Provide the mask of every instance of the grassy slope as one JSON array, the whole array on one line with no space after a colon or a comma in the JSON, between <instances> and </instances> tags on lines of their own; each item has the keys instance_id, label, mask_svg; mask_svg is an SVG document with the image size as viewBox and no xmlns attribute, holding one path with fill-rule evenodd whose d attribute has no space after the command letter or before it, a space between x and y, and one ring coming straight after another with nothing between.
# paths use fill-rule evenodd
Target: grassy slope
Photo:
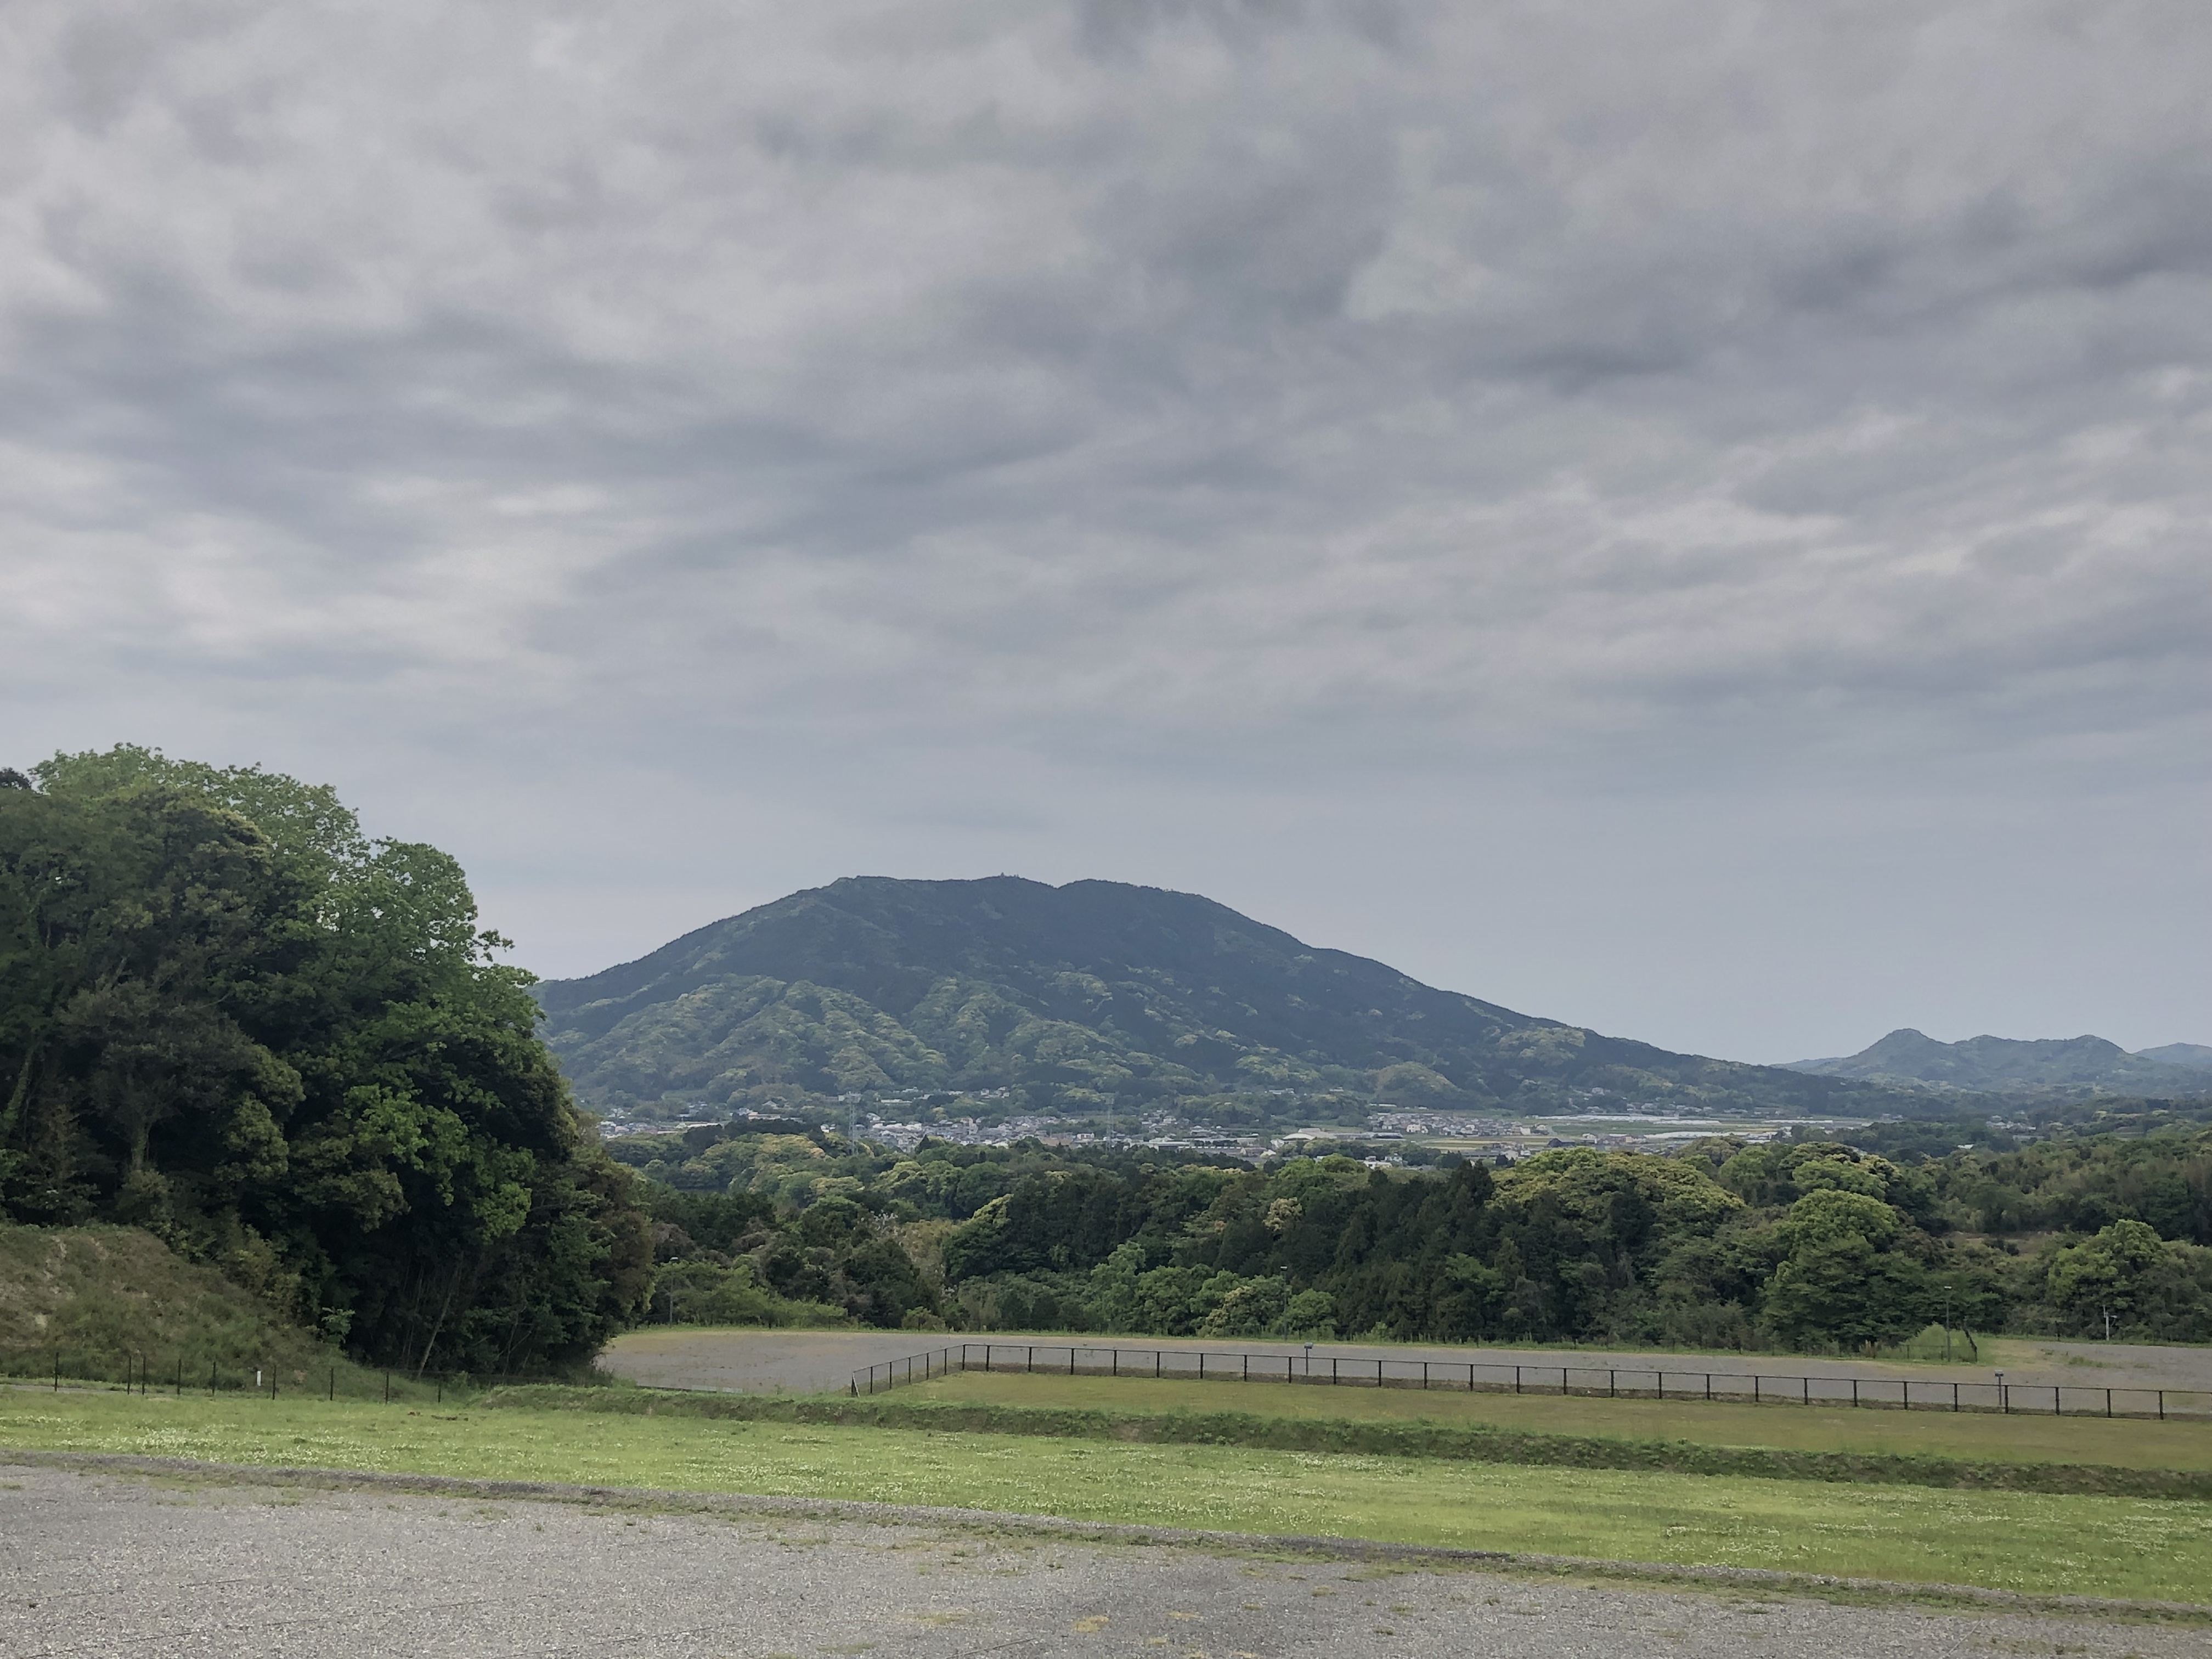
<instances>
[{"instance_id":1,"label":"grassy slope","mask_svg":"<svg viewBox=\"0 0 2212 1659\"><path fill-rule=\"evenodd\" d=\"M2090 1464L2122 1468L2212 1471L2212 1419L2160 1424L2103 1419L1771 1406L1246 1383L969 1372L901 1389L879 1398L1133 1413L1231 1413L1297 1420L1361 1420L1492 1426L1528 1433L1691 1441L1698 1444L1952 1458L2001 1462Z\"/></svg>"},{"instance_id":2,"label":"grassy slope","mask_svg":"<svg viewBox=\"0 0 2212 1659\"><path fill-rule=\"evenodd\" d=\"M204 1265L186 1261L144 1230L114 1226L43 1229L0 1224L0 1373L50 1375L58 1349L64 1376L120 1380L127 1370L204 1384L213 1364L228 1387L238 1387L256 1369L275 1373L283 1387L326 1386L335 1363L341 1392L366 1393L368 1375L339 1359L312 1333L280 1319L266 1303Z\"/></svg>"},{"instance_id":3,"label":"grassy slope","mask_svg":"<svg viewBox=\"0 0 2212 1659\"><path fill-rule=\"evenodd\" d=\"M2062 1593L2205 1601L2212 1579L2212 1505L2161 1500L1870 1486L1258 1450L570 1413L414 1409L306 1399L194 1398L0 1390L0 1444L137 1452L222 1461L869 1499L1265 1533L1331 1534L1620 1559L1747 1566Z\"/></svg>"}]
</instances>

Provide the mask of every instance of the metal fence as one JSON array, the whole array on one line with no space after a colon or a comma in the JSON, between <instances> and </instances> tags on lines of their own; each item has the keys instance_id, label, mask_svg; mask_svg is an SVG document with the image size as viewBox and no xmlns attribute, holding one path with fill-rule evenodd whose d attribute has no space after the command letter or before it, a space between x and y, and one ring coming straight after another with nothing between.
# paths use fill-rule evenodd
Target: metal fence
<instances>
[{"instance_id":1,"label":"metal fence","mask_svg":"<svg viewBox=\"0 0 2212 1659\"><path fill-rule=\"evenodd\" d=\"M1082 1376L1243 1382L1656 1400L2157 1419L2212 1416L2212 1391L2008 1382L1995 1372L1989 1382L1889 1376L1788 1375L1289 1353L964 1342L854 1371L848 1389L854 1396L969 1370Z\"/></svg>"},{"instance_id":2,"label":"metal fence","mask_svg":"<svg viewBox=\"0 0 2212 1659\"><path fill-rule=\"evenodd\" d=\"M64 1346L0 1351L0 1381L15 1386L173 1395L259 1395L340 1401L442 1401L448 1392L471 1393L504 1384L568 1380L540 1375L501 1375L419 1371L411 1367L375 1368L347 1364L272 1362L258 1364L190 1359L183 1352L134 1347Z\"/></svg>"}]
</instances>

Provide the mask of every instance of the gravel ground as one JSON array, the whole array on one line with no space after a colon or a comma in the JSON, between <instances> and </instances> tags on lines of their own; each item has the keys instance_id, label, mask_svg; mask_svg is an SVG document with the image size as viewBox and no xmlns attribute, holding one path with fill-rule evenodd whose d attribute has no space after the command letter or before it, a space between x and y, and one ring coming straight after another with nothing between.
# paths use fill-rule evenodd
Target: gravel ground
<instances>
[{"instance_id":1,"label":"gravel ground","mask_svg":"<svg viewBox=\"0 0 2212 1659\"><path fill-rule=\"evenodd\" d=\"M431 1659L608 1655L635 1659L872 1654L884 1659L1073 1654L1089 1659L1273 1659L1273 1656L1526 1656L1565 1659L1713 1656L1715 1659L1938 1659L1952 1655L2197 1656L2208 1650L2202 1627L1818 1601L1739 1590L1688 1590L1480 1571L1264 1559L1181 1547L1103 1545L963 1528L600 1510L578 1504L222 1484L14 1465L0 1471L0 1659L420 1656Z\"/></svg>"},{"instance_id":2,"label":"gravel ground","mask_svg":"<svg viewBox=\"0 0 2212 1659\"><path fill-rule=\"evenodd\" d=\"M643 1385L743 1392L842 1392L855 1370L960 1342L939 1334L863 1331L708 1331L678 1327L639 1330L619 1337L601 1357L606 1369ZM1650 1388L1652 1366L1664 1366L1672 1389L1689 1389L1705 1370L1838 1378L1913 1378L1916 1401L1930 1397L1925 1385L1961 1382L1968 1405L1995 1405L1991 1368L1927 1364L1902 1371L1893 1364L1765 1356L1653 1356L1650 1354L1328 1344L1316 1345L1310 1364L1325 1376L1334 1359L1347 1379L1381 1358L1395 1378L1425 1359L1436 1363L1439 1380L1467 1364L1524 1368L1530 1384L1556 1385L1558 1366L1572 1366L1576 1388L1605 1388L1607 1370L1618 1369L1622 1387ZM2069 1411L2097 1410L2093 1389L2160 1389L2199 1391L2168 1402L2174 1412L2212 1411L2212 1347L2166 1347L2014 1340L2007 1341L2008 1376L2016 1408L2047 1410L2047 1395L2024 1391L2063 1385ZM1230 1345L1126 1337L1121 1342L1129 1352L1162 1348L1189 1355L1202 1349L1231 1371L1243 1352L1282 1357L1303 1370L1308 1362L1303 1345L1259 1340ZM1018 1365L1028 1339L994 1337L1001 1363ZM1054 1350L1064 1358L1069 1342L1088 1340L1057 1333L1036 1338L1040 1356ZM1084 1352L1083 1365L1106 1364L1105 1347ZM1480 1374L1486 1382L1510 1379L1509 1370ZM1848 1399L1848 1386L1829 1391Z\"/></svg>"}]
</instances>

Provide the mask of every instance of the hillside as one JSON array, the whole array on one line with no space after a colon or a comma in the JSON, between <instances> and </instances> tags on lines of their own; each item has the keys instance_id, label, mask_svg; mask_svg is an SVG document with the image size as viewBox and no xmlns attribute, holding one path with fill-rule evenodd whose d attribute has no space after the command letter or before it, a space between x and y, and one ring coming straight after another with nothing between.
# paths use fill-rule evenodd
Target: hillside
<instances>
[{"instance_id":1,"label":"hillside","mask_svg":"<svg viewBox=\"0 0 2212 1659\"><path fill-rule=\"evenodd\" d=\"M721 1107L872 1091L1008 1089L1066 1109L1238 1091L1346 1089L1410 1104L1555 1109L1575 1100L1655 1100L1718 1109L1881 1111L1903 1097L1844 1080L1672 1053L1430 988L1376 961L1311 946L1200 896L1095 880L1054 886L1006 877L944 883L858 877L799 893L696 931L638 960L587 978L539 985L550 1042L586 1108L606 1113L664 1100Z\"/></svg>"},{"instance_id":2,"label":"hillside","mask_svg":"<svg viewBox=\"0 0 2212 1659\"><path fill-rule=\"evenodd\" d=\"M2185 1043L2172 1043L2135 1052L2134 1058L2156 1061L2166 1064L2212 1071L2212 1045Z\"/></svg>"},{"instance_id":3,"label":"hillside","mask_svg":"<svg viewBox=\"0 0 2212 1659\"><path fill-rule=\"evenodd\" d=\"M151 1368L157 1376L204 1380L212 1364L234 1385L242 1374L265 1367L296 1384L345 1364L315 1335L278 1317L267 1303L208 1266L185 1261L150 1233L135 1227L104 1226L49 1229L0 1225L0 1370L44 1375L58 1361L65 1376L119 1378L133 1368Z\"/></svg>"},{"instance_id":4,"label":"hillside","mask_svg":"<svg viewBox=\"0 0 2212 1659\"><path fill-rule=\"evenodd\" d=\"M1884 1083L1980 1091L2018 1092L2051 1090L2114 1090L2142 1094L2200 1093L2212 1088L2212 1067L2196 1057L2212 1060L2212 1051L2186 1043L2134 1054L2104 1039L2092 1036L2050 1040L2015 1040L1983 1036L1947 1044L1910 1029L1901 1028L1853 1056L1796 1062L1791 1068L1814 1074Z\"/></svg>"}]
</instances>

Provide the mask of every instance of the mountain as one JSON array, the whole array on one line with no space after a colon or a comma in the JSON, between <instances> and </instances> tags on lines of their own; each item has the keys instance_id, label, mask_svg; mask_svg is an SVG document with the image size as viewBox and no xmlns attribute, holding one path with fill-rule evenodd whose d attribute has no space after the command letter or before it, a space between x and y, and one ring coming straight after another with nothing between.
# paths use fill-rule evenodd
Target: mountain
<instances>
[{"instance_id":1,"label":"mountain","mask_svg":"<svg viewBox=\"0 0 2212 1659\"><path fill-rule=\"evenodd\" d=\"M2133 1052L2135 1058L2171 1065L2202 1069L2212 1069L2212 1045L2185 1043L2173 1043Z\"/></svg>"},{"instance_id":2,"label":"mountain","mask_svg":"<svg viewBox=\"0 0 2212 1659\"><path fill-rule=\"evenodd\" d=\"M1175 1097L1346 1089L1402 1103L1554 1109L1577 1098L1621 1097L1719 1109L1882 1111L1899 1098L1875 1087L1802 1073L1671 1053L1427 987L1374 960L1316 948L1200 896L1097 880L1055 886L1001 876L968 882L850 878L710 924L635 961L586 978L539 985L549 1041L586 1108L606 1113L658 1101L728 1107L872 1091L1010 1089L1030 1105L1083 1109Z\"/></svg>"},{"instance_id":3,"label":"mountain","mask_svg":"<svg viewBox=\"0 0 2212 1659\"><path fill-rule=\"evenodd\" d=\"M1946 1044L1912 1029L1900 1029L1853 1056L1796 1062L1790 1069L1821 1075L1890 1084L1916 1084L1967 1091L2010 1092L2052 1089L2114 1090L2144 1094L2195 1092L2212 1088L2212 1063L2170 1064L2166 1056L2200 1055L2212 1062L2212 1050L2185 1043L2134 1054L2096 1036L2048 1040L2014 1040L1984 1036Z\"/></svg>"}]
</instances>

